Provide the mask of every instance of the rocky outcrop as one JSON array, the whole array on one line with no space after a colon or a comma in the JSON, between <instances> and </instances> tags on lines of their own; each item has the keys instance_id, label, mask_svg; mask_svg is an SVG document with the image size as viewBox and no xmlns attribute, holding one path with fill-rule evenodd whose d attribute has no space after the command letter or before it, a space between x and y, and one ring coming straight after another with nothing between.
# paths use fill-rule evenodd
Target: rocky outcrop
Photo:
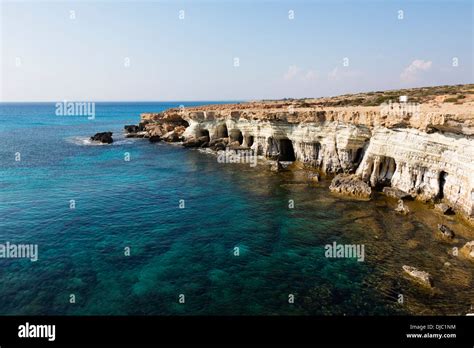
<instances>
[{"instance_id":1,"label":"rocky outcrop","mask_svg":"<svg viewBox=\"0 0 474 348\"><path fill-rule=\"evenodd\" d=\"M431 288L433 287L433 282L431 277L429 273L424 271L418 270L417 268L410 266L404 265L402 268L405 273L409 275L412 280L426 287Z\"/></svg>"},{"instance_id":2,"label":"rocky outcrop","mask_svg":"<svg viewBox=\"0 0 474 348\"><path fill-rule=\"evenodd\" d=\"M98 132L100 133L96 133L94 136L90 137L91 140L101 142L99 143L109 144L113 143L113 139L112 137L113 133L111 132Z\"/></svg>"},{"instance_id":3,"label":"rocky outcrop","mask_svg":"<svg viewBox=\"0 0 474 348\"><path fill-rule=\"evenodd\" d=\"M386 196L397 199L409 199L413 197L409 194L399 189L391 187L384 187L382 191Z\"/></svg>"},{"instance_id":4,"label":"rocky outcrop","mask_svg":"<svg viewBox=\"0 0 474 348\"><path fill-rule=\"evenodd\" d=\"M335 98L254 102L235 104L218 104L187 108L173 108L160 113L143 114L139 129L144 128L148 136L158 135L165 141L182 141L189 147L207 147L217 150L232 148L250 148L259 155L275 161L296 161L327 174L352 174L351 184L341 177L332 185L335 192L346 193L369 198L371 191L379 190L396 199L413 199L435 203L443 202L474 223L474 103L469 96L469 102L458 105L437 103L438 94L428 102L420 105L415 111L406 108L407 105L394 103L375 106L334 106L345 105L344 100L359 100L348 95ZM198 141L203 136L208 137L208 141ZM428 93L424 90L417 95L424 96ZM409 94L410 90L402 92Z\"/></svg>"},{"instance_id":5,"label":"rocky outcrop","mask_svg":"<svg viewBox=\"0 0 474 348\"><path fill-rule=\"evenodd\" d=\"M453 231L448 227L447 226L442 224L438 224L438 232L441 238L448 239L453 239L455 235Z\"/></svg>"},{"instance_id":6,"label":"rocky outcrop","mask_svg":"<svg viewBox=\"0 0 474 348\"><path fill-rule=\"evenodd\" d=\"M364 199L368 199L372 196L372 191L370 187L366 182L362 181L359 177L355 175L339 174L333 179L329 188L332 192L346 195Z\"/></svg>"}]
</instances>

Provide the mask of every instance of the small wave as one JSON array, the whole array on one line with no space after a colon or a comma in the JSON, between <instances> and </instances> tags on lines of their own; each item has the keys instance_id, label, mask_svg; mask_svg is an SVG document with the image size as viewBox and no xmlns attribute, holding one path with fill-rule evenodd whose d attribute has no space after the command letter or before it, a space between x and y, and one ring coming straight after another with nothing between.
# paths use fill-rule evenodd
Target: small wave
<instances>
[{"instance_id":1,"label":"small wave","mask_svg":"<svg viewBox=\"0 0 474 348\"><path fill-rule=\"evenodd\" d=\"M104 144L94 141L91 140L90 137L76 136L72 137L69 137L65 139L69 143L76 144L74 145L89 146L97 146L106 145L108 144Z\"/></svg>"},{"instance_id":2,"label":"small wave","mask_svg":"<svg viewBox=\"0 0 474 348\"><path fill-rule=\"evenodd\" d=\"M116 140L111 144L106 144L91 140L90 137L78 136L72 136L74 137L69 137L65 139L68 143L70 143L81 146L105 146L109 145L116 146L131 144L133 143L133 139L122 139Z\"/></svg>"}]
</instances>

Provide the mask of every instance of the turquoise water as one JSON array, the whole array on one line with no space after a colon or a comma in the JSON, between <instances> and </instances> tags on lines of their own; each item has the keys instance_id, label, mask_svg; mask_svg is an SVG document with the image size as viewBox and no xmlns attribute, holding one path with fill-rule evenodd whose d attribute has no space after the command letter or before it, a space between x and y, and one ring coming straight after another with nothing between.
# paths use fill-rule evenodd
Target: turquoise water
<instances>
[{"instance_id":1,"label":"turquoise water","mask_svg":"<svg viewBox=\"0 0 474 348\"><path fill-rule=\"evenodd\" d=\"M38 262L22 259L0 259L0 314L60 314L77 315L94 314L223 315L311 314L338 315L390 314L401 312L392 290L380 292L375 289L382 276L368 254L366 263L353 259L329 259L324 257L324 245L328 243L370 243L377 232L366 225L353 223L368 214L377 224L386 220L381 214L389 208L374 202L362 207L360 203L329 196L327 187L303 185L297 173L274 175L264 168L253 168L239 164L219 164L213 156L173 145L123 138L123 124L137 124L140 113L195 103L101 103L96 106L96 120L89 120L85 117L54 116L54 104L2 104L0 118L1 160L0 205L0 242L39 244ZM100 131L114 131L115 144L109 146L87 145L86 138ZM295 295L295 304L288 303L288 294ZM185 304L178 302L179 294L185 294ZM124 256L124 247L130 247L131 256ZM14 161L16 152L21 152L21 162ZM295 209L289 209L287 202L294 199ZM424 230L423 224L415 224L410 228ZM71 293L76 296L76 304L69 303ZM240 256L234 256L234 247L240 248ZM76 208L70 210L70 200L75 200ZM185 209L179 209L180 200L185 200ZM125 153L129 153L131 161L124 161Z\"/></svg>"}]
</instances>

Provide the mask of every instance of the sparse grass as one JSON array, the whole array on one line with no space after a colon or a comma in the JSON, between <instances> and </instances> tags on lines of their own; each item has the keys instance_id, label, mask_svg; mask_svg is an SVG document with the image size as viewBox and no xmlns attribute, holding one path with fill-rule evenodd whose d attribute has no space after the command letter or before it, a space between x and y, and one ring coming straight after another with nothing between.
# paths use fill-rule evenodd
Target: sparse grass
<instances>
[{"instance_id":1,"label":"sparse grass","mask_svg":"<svg viewBox=\"0 0 474 348\"><path fill-rule=\"evenodd\" d=\"M458 98L456 97L452 97L448 98L445 98L443 102L448 103L454 103L458 101Z\"/></svg>"}]
</instances>

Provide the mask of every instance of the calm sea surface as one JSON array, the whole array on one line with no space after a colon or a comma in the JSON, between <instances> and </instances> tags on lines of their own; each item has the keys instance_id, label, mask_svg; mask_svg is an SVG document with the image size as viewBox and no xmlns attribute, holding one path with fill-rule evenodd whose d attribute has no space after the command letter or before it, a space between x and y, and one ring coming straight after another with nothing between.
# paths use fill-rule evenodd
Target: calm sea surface
<instances>
[{"instance_id":1,"label":"calm sea surface","mask_svg":"<svg viewBox=\"0 0 474 348\"><path fill-rule=\"evenodd\" d=\"M464 314L473 302L473 266L448 254L451 244L438 241L434 233L437 222L447 222L426 207L410 201L415 216L403 217L392 212L396 202L378 198L370 202L353 201L328 194L328 181L309 187L303 170L274 174L262 166L255 168L241 164L221 164L211 155L173 145L123 138L123 124L137 124L141 112L156 112L182 104L186 106L198 103L97 103L95 121L79 116L55 116L55 104L0 104L0 242L38 244L38 261L0 258L0 314L121 315L125 314L200 315L272 315L276 314L313 315ZM365 261L326 258L324 246L333 242L365 245ZM434 276L436 288L433 292L421 289L403 276L401 268L405 263L428 271ZM98 131L113 131L115 143L109 146L93 145L86 139ZM459 234L456 245L463 245L472 235L468 227L456 220L448 221ZM185 295L185 304L178 303L180 293ZM294 201L295 209L288 209L289 199ZM397 303L400 294L404 294L404 304ZM185 200L185 209L179 209L180 200ZM21 156L21 161L14 161L17 151ZM70 208L70 200L75 200L75 209ZM294 304L288 301L290 294L294 295ZM132 255L123 255L128 246ZM75 303L70 303L71 294L75 295ZM129 153L130 161L123 160Z\"/></svg>"}]
</instances>

